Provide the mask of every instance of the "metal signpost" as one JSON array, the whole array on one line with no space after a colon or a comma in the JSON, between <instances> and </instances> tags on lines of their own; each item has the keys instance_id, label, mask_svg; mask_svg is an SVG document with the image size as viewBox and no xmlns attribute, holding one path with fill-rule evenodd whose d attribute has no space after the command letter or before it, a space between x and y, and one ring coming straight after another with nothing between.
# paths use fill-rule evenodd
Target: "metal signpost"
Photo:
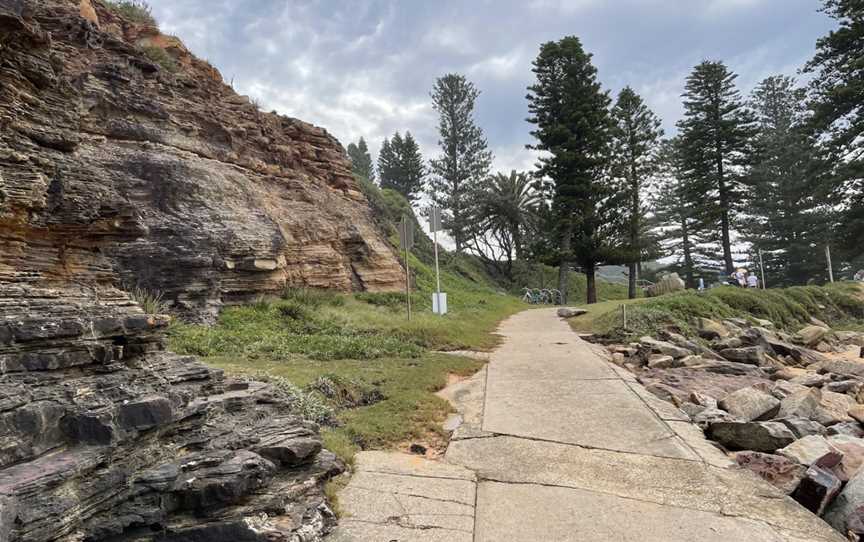
<instances>
[{"instance_id":1,"label":"metal signpost","mask_svg":"<svg viewBox=\"0 0 864 542\"><path fill-rule=\"evenodd\" d=\"M759 264L761 273L762 285L762 289L767 289L767 286L765 278L764 264L763 260L762 251L761 249L758 249Z\"/></svg>"},{"instance_id":2,"label":"metal signpost","mask_svg":"<svg viewBox=\"0 0 864 542\"><path fill-rule=\"evenodd\" d=\"M411 317L410 282L409 251L414 246L414 231L413 224L407 216L403 215L399 225L399 232L400 244L404 250L405 254L406 291L407 317L410 322Z\"/></svg>"},{"instance_id":3,"label":"metal signpost","mask_svg":"<svg viewBox=\"0 0 864 542\"><path fill-rule=\"evenodd\" d=\"M430 231L433 235L434 255L435 260L436 282L436 290L433 296L433 313L443 315L447 313L447 302L446 293L441 293L440 279L437 232L442 229L441 224L441 208L432 206L429 210Z\"/></svg>"}]
</instances>

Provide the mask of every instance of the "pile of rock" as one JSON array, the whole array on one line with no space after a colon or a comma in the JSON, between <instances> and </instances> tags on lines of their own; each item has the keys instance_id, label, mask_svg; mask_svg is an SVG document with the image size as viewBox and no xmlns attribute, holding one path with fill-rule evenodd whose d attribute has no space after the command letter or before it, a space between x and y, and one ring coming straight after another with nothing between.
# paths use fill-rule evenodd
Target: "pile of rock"
<instances>
[{"instance_id":1,"label":"pile of rock","mask_svg":"<svg viewBox=\"0 0 864 542\"><path fill-rule=\"evenodd\" d=\"M858 362L864 342L864 333L834 331L818 320L791 335L775 329L771 321L731 319L720 322L703 318L698 324L699 338L690 339L672 331L661 332L658 339L645 336L635 343L609 346L614 362L633 371L649 391L675 404L705 431L706 435L732 453L738 465L762 476L842 532L864 535L864 425L864 361Z\"/></svg>"}]
</instances>

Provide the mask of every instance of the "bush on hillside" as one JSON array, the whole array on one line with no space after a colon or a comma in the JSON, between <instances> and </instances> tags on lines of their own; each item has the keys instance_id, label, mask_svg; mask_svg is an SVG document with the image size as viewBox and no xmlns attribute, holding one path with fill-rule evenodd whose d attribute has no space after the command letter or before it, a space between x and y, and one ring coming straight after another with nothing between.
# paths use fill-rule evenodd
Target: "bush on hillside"
<instances>
[{"instance_id":1,"label":"bush on hillside","mask_svg":"<svg viewBox=\"0 0 864 542\"><path fill-rule=\"evenodd\" d=\"M841 284L822 287L808 286L763 290L722 287L699 293L692 290L651 299L646 302L628 307L628 329L622 329L622 318L617 312L602 316L598 322L599 331L610 339L621 340L642 335L653 335L661 328L675 328L688 335L696 335L695 320L700 317L721 320L734 317L748 319L768 319L783 330L794 331L810 323L810 318L817 318L833 325L845 326L860 323L864 316L864 296L860 290Z\"/></svg>"},{"instance_id":2,"label":"bush on hillside","mask_svg":"<svg viewBox=\"0 0 864 542\"><path fill-rule=\"evenodd\" d=\"M152 9L146 1L140 0L107 0L106 5L117 15L132 22L156 26L156 21L152 14Z\"/></svg>"},{"instance_id":3,"label":"bush on hillside","mask_svg":"<svg viewBox=\"0 0 864 542\"><path fill-rule=\"evenodd\" d=\"M178 66L176 60L172 57L163 49L157 46L142 46L141 50L147 58L167 71L173 73L178 70Z\"/></svg>"}]
</instances>

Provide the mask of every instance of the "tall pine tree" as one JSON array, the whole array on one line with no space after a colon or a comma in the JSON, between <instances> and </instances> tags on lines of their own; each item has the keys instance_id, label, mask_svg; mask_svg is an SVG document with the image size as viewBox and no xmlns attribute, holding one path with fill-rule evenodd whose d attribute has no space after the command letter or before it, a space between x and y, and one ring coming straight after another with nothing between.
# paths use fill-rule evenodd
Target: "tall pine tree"
<instances>
[{"instance_id":1,"label":"tall pine tree","mask_svg":"<svg viewBox=\"0 0 864 542\"><path fill-rule=\"evenodd\" d=\"M429 196L435 204L442 208L443 227L453 239L457 253L462 251L472 235L478 192L483 181L488 177L493 157L482 131L476 124L474 118L475 102L480 93L472 83L460 74L448 74L437 79L431 94L433 108L439 115L439 143L442 153L440 157L430 160L430 178L428 188Z\"/></svg>"},{"instance_id":2,"label":"tall pine tree","mask_svg":"<svg viewBox=\"0 0 864 542\"><path fill-rule=\"evenodd\" d=\"M681 157L683 162L687 194L692 204L700 207L701 227L718 234L721 250L720 260L727 275L734 271L731 234L744 198L742 171L746 161L753 132L753 121L735 85L736 76L721 62L705 61L696 66L686 82L684 101L685 116L679 123Z\"/></svg>"},{"instance_id":3,"label":"tall pine tree","mask_svg":"<svg viewBox=\"0 0 864 542\"><path fill-rule=\"evenodd\" d=\"M858 268L864 267L864 164L864 106L864 17L860 0L824 0L823 11L838 22L839 27L817 41L817 53L804 70L817 75L812 79L811 88L813 114L812 125L820 140L826 163L832 165L823 178L825 193L832 195L841 211L834 234L844 250L844 258Z\"/></svg>"},{"instance_id":4,"label":"tall pine tree","mask_svg":"<svg viewBox=\"0 0 864 542\"><path fill-rule=\"evenodd\" d=\"M824 245L826 223L813 174L815 161L813 143L805 134L806 111L804 90L796 87L794 79L784 76L772 76L762 81L753 92L750 106L757 119L757 129L747 183L748 187L746 219L742 222L745 239L751 243L754 252L762 251L767 283L773 286L806 284L809 279L823 275L823 253L820 247Z\"/></svg>"},{"instance_id":5,"label":"tall pine tree","mask_svg":"<svg viewBox=\"0 0 864 542\"><path fill-rule=\"evenodd\" d=\"M347 152L352 164L352 170L354 174L362 177L372 182L375 182L375 176L373 162L366 143L363 137L360 137L358 144L350 143L347 148Z\"/></svg>"},{"instance_id":6,"label":"tall pine tree","mask_svg":"<svg viewBox=\"0 0 864 542\"><path fill-rule=\"evenodd\" d=\"M656 236L660 239L661 248L672 261L669 268L679 273L683 278L687 288L695 288L699 277L703 275L704 257L702 251L704 243L696 227L698 215L698 211L688 198L687 185L684 179L684 167L682 162L679 137L662 141L659 147L657 158L657 170L652 188L652 205L655 211L651 222Z\"/></svg>"},{"instance_id":7,"label":"tall pine tree","mask_svg":"<svg viewBox=\"0 0 864 542\"><path fill-rule=\"evenodd\" d=\"M576 262L584 269L587 281L587 303L596 303L595 269L599 265L608 261L621 219L617 187L608 179L609 147L613 125L609 112L610 97L601 89L596 70L578 38L571 35L558 41L543 44L532 66L537 81L528 88L529 121L537 126L531 133L538 142L528 147L542 152L537 173L550 181L559 239L559 290L566 295L570 262Z\"/></svg>"},{"instance_id":8,"label":"tall pine tree","mask_svg":"<svg viewBox=\"0 0 864 542\"><path fill-rule=\"evenodd\" d=\"M612 112L614 122L612 150L613 175L625 181L626 198L625 211L627 226L626 242L624 252L629 268L629 283L628 294L631 299L635 298L637 293L637 276L641 261L655 256L655 246L651 234L644 219L648 213L642 194L646 183L656 171L656 152L662 132L660 119L650 110L639 95L629 85L620 92Z\"/></svg>"},{"instance_id":9,"label":"tall pine tree","mask_svg":"<svg viewBox=\"0 0 864 542\"><path fill-rule=\"evenodd\" d=\"M381 187L391 189L400 193L411 203L416 202L422 191L426 170L418 144L409 131L403 136L396 132L389 141L386 137L382 144L378 159L378 169Z\"/></svg>"}]
</instances>

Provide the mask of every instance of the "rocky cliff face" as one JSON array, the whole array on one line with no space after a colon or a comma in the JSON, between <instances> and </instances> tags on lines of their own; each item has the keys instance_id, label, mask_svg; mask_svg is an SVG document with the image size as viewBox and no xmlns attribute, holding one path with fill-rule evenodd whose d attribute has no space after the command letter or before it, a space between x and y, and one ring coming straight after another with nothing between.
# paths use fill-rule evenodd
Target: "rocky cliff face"
<instances>
[{"instance_id":1,"label":"rocky cliff face","mask_svg":"<svg viewBox=\"0 0 864 542\"><path fill-rule=\"evenodd\" d=\"M290 396L269 385L231 381L194 359L165 351L165 317L144 314L119 287L131 284L162 293L177 310L206 320L223 304L282 289L285 284L350 289L386 289L400 286L399 264L371 218L338 143L324 131L297 120L263 113L222 83L216 70L191 56L176 39L118 18L97 0L0 0L0 481L0 542L129 540L200 541L317 541L333 522L322 495L321 482L340 469L333 455L323 449L315 426L293 417ZM161 66L149 61L144 48L153 46L173 59Z\"/></svg>"},{"instance_id":2,"label":"rocky cliff face","mask_svg":"<svg viewBox=\"0 0 864 542\"><path fill-rule=\"evenodd\" d=\"M369 208L352 175L341 145L324 130L295 119L262 112L245 97L238 96L209 64L193 57L176 38L161 35L156 28L120 19L97 0L2 0L7 7L3 20L0 83L0 249L0 268L40 273L45 280L70 281L120 279L123 284L161 293L176 311L204 319L214 316L220 305L280 291L285 285L333 288L343 290L383 290L400 288L402 277L397 258L370 216Z\"/></svg>"}]
</instances>

